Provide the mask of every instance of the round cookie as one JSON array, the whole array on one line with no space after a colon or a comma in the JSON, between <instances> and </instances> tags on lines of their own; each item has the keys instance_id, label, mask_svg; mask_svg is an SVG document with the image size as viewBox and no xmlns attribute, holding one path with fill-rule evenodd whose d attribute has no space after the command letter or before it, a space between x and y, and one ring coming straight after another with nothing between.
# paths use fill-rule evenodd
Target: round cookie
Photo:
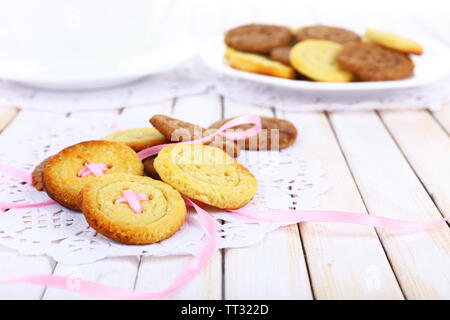
<instances>
[{"instance_id":1,"label":"round cookie","mask_svg":"<svg viewBox=\"0 0 450 320\"><path fill-rule=\"evenodd\" d=\"M162 149L159 153L154 162L155 168L163 181L169 184L181 193L191 198L216 207L224 209L234 209L242 207L250 201L256 193L257 187L257 181L251 173L244 167L227 154L218 148L197 144L173 144Z\"/></svg>"},{"instance_id":2,"label":"round cookie","mask_svg":"<svg viewBox=\"0 0 450 320\"><path fill-rule=\"evenodd\" d=\"M166 137L171 141L177 142L197 140L214 133L215 131L207 130L199 126L163 115L157 114L150 119L150 123L162 133ZM212 141L207 144L221 149L236 158L239 155L240 151L238 144L234 141L223 138L221 135L216 135Z\"/></svg>"},{"instance_id":3,"label":"round cookie","mask_svg":"<svg viewBox=\"0 0 450 320\"><path fill-rule=\"evenodd\" d=\"M262 131L256 136L244 140L245 145L243 146L248 150L278 150L286 148L290 146L295 142L297 135L297 129L290 121L269 117L260 116L262 127ZM218 129L224 124L232 119L232 118L216 121L208 127ZM247 130L253 125L240 125L232 128L234 129ZM272 138L278 138L277 141L272 141Z\"/></svg>"},{"instance_id":4,"label":"round cookie","mask_svg":"<svg viewBox=\"0 0 450 320\"><path fill-rule=\"evenodd\" d=\"M225 54L230 66L235 69L244 71L254 73L277 77L281 78L292 79L296 79L296 74L295 70L291 67L282 63L270 59L264 56L257 54L237 51L233 49L228 47Z\"/></svg>"},{"instance_id":5,"label":"round cookie","mask_svg":"<svg viewBox=\"0 0 450 320\"><path fill-rule=\"evenodd\" d=\"M143 128L136 128L128 129L117 131L106 136L102 138L102 140L120 142L124 143L130 147L137 152L149 147L161 144L167 143L168 141L166 137L160 133L157 129L149 127L145 127Z\"/></svg>"},{"instance_id":6,"label":"round cookie","mask_svg":"<svg viewBox=\"0 0 450 320\"><path fill-rule=\"evenodd\" d=\"M122 143L98 140L100 141L85 141L66 148L61 151L52 157L45 167L43 174L43 182L44 188L50 197L65 207L74 210L79 210L78 195L85 184L97 178L94 174L90 174L80 177L78 175L81 170L85 169L85 163L97 163L105 165L109 168L102 173L106 175L120 172L138 175L143 175L143 164L135 152L129 147Z\"/></svg>"},{"instance_id":7,"label":"round cookie","mask_svg":"<svg viewBox=\"0 0 450 320\"><path fill-rule=\"evenodd\" d=\"M225 43L232 48L240 51L264 54L268 54L273 48L290 44L292 39L292 33L290 29L282 26L259 24L252 24L248 25L242 25L227 31L225 35Z\"/></svg>"},{"instance_id":8,"label":"round cookie","mask_svg":"<svg viewBox=\"0 0 450 320\"><path fill-rule=\"evenodd\" d=\"M42 191L44 190L43 181L43 174L45 167L52 157L50 156L45 159L39 164L36 166L32 172L32 184L38 191Z\"/></svg>"},{"instance_id":9,"label":"round cookie","mask_svg":"<svg viewBox=\"0 0 450 320\"><path fill-rule=\"evenodd\" d=\"M339 43L326 40L306 40L296 44L291 50L290 55L290 60L292 65L298 72L313 80L327 82L347 82L351 81L355 78L352 73L341 68L338 64L336 58L343 46Z\"/></svg>"},{"instance_id":10,"label":"round cookie","mask_svg":"<svg viewBox=\"0 0 450 320\"><path fill-rule=\"evenodd\" d=\"M161 179L154 167L154 161L156 157L157 156L150 156L143 161L144 169L145 174L156 180L161 180Z\"/></svg>"},{"instance_id":11,"label":"round cookie","mask_svg":"<svg viewBox=\"0 0 450 320\"><path fill-rule=\"evenodd\" d=\"M380 30L368 28L367 27L364 37L367 41L374 42L388 48L398 51L406 53L410 53L418 55L422 55L423 51L422 45L410 39L405 38L393 33L385 32Z\"/></svg>"},{"instance_id":12,"label":"round cookie","mask_svg":"<svg viewBox=\"0 0 450 320\"><path fill-rule=\"evenodd\" d=\"M161 241L171 236L178 231L184 222L186 215L186 206L178 191L163 182L146 177L120 173L101 176L87 183L81 192L81 208L89 225L104 236L125 244L149 244ZM142 209L141 213L136 213L125 200L117 204L117 200L123 197L122 190L130 190L136 194L144 194L148 200L139 201Z\"/></svg>"},{"instance_id":13,"label":"round cookie","mask_svg":"<svg viewBox=\"0 0 450 320\"><path fill-rule=\"evenodd\" d=\"M271 50L269 55L271 59L277 61L286 65L289 66L291 65L289 57L290 56L291 46L280 46L282 47L277 47Z\"/></svg>"},{"instance_id":14,"label":"round cookie","mask_svg":"<svg viewBox=\"0 0 450 320\"><path fill-rule=\"evenodd\" d=\"M296 35L296 39L298 42L310 39L327 40L337 42L341 44L354 41L360 41L360 36L352 31L345 29L341 28L322 25L315 25L301 28L297 30Z\"/></svg>"},{"instance_id":15,"label":"round cookie","mask_svg":"<svg viewBox=\"0 0 450 320\"><path fill-rule=\"evenodd\" d=\"M338 55L337 60L340 66L352 72L362 80L369 81L376 81L395 80L407 78L412 74L414 67L414 63L406 54L386 48L374 43L367 43L362 42L358 43L349 43L344 45L342 50Z\"/></svg>"}]
</instances>

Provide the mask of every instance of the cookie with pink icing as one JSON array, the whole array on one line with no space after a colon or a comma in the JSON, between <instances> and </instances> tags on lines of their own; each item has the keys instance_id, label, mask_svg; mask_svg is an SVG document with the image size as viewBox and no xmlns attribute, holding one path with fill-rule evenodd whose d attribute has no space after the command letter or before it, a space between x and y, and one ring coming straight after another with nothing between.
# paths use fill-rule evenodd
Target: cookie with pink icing
<instances>
[{"instance_id":1,"label":"cookie with pink icing","mask_svg":"<svg viewBox=\"0 0 450 320\"><path fill-rule=\"evenodd\" d=\"M45 166L42 176L42 181L44 189L50 197L65 207L74 210L80 210L79 205L79 193L86 183L90 182L98 177L106 174L121 173L125 173L143 176L143 164L137 155L134 150L122 143L116 142L97 140L92 140L79 143L66 148L61 151L52 157Z\"/></svg>"}]
</instances>

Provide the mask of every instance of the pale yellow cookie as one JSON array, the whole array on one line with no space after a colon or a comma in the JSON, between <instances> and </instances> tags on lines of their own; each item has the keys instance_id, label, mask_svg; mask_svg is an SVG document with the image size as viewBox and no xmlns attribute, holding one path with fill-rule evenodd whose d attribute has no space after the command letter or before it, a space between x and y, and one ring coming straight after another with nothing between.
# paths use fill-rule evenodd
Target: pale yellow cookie
<instances>
[{"instance_id":1,"label":"pale yellow cookie","mask_svg":"<svg viewBox=\"0 0 450 320\"><path fill-rule=\"evenodd\" d=\"M186 207L180 193L167 184L150 178L127 174L118 173L101 176L85 185L80 195L81 208L89 225L97 231L107 237L125 244L148 244L158 242L172 236L183 225L186 215ZM127 202L117 202L118 199L123 198L122 190L130 190L137 194L145 195L148 199L140 201L142 212L135 212Z\"/></svg>"},{"instance_id":2,"label":"pale yellow cookie","mask_svg":"<svg viewBox=\"0 0 450 320\"><path fill-rule=\"evenodd\" d=\"M117 131L106 136L101 139L103 140L112 141L125 143L127 145L137 152L149 147L169 142L169 140L162 135L157 129L150 127L145 127L143 128L136 128L128 129Z\"/></svg>"},{"instance_id":3,"label":"pale yellow cookie","mask_svg":"<svg viewBox=\"0 0 450 320\"><path fill-rule=\"evenodd\" d=\"M160 151L154 162L154 167L163 181L169 184L183 194L191 198L216 207L226 209L234 209L242 207L250 201L256 193L257 187L257 181L249 171L226 153L220 149L214 147L197 144L175 144L166 147Z\"/></svg>"},{"instance_id":4,"label":"pale yellow cookie","mask_svg":"<svg viewBox=\"0 0 450 320\"><path fill-rule=\"evenodd\" d=\"M418 55L422 55L423 51L422 45L413 40L405 38L396 34L383 31L375 29L367 28L364 36L368 41L376 43L388 48L406 53L410 53Z\"/></svg>"},{"instance_id":5,"label":"pale yellow cookie","mask_svg":"<svg viewBox=\"0 0 450 320\"><path fill-rule=\"evenodd\" d=\"M264 56L257 54L237 51L227 46L225 53L225 58L228 60L229 64L232 68L253 73L262 74L277 77L291 79L296 79L296 74L294 69L284 64L270 59Z\"/></svg>"},{"instance_id":6,"label":"pale yellow cookie","mask_svg":"<svg viewBox=\"0 0 450 320\"><path fill-rule=\"evenodd\" d=\"M352 81L354 77L352 73L339 67L336 58L343 46L339 43L326 40L312 40L305 40L298 43L291 49L290 56L291 63L298 72L316 81L331 82L347 82Z\"/></svg>"}]
</instances>

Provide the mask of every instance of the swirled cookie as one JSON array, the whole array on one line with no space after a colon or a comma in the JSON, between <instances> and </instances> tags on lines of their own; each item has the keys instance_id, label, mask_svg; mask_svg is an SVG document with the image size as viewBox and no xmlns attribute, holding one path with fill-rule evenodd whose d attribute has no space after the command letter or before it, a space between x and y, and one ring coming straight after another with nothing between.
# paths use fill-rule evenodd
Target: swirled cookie
<instances>
[{"instance_id":1,"label":"swirled cookie","mask_svg":"<svg viewBox=\"0 0 450 320\"><path fill-rule=\"evenodd\" d=\"M258 54L249 53L238 51L228 47L225 53L225 58L227 59L230 66L235 69L244 71L254 73L289 79L296 79L296 73L294 69L288 65L279 62Z\"/></svg>"},{"instance_id":2,"label":"swirled cookie","mask_svg":"<svg viewBox=\"0 0 450 320\"><path fill-rule=\"evenodd\" d=\"M252 24L248 25L244 25L228 30L225 35L225 43L230 47L240 51L265 54L268 54L273 48L290 44L292 39L292 33L290 29L282 26L259 24Z\"/></svg>"},{"instance_id":3,"label":"swirled cookie","mask_svg":"<svg viewBox=\"0 0 450 320\"><path fill-rule=\"evenodd\" d=\"M297 135L297 129L290 121L269 117L260 116L261 120L262 130L258 135L244 140L244 148L248 150L278 150L286 148L290 146L295 142ZM210 125L209 128L220 128L225 123L233 119L231 118L217 121ZM245 131L253 126L251 125L240 125L233 127L233 129Z\"/></svg>"},{"instance_id":4,"label":"swirled cookie","mask_svg":"<svg viewBox=\"0 0 450 320\"><path fill-rule=\"evenodd\" d=\"M383 46L397 51L419 55L423 54L423 49L422 45L410 39L405 38L393 33L385 32L380 30L368 28L367 27L364 37L367 41L374 42Z\"/></svg>"},{"instance_id":5,"label":"swirled cookie","mask_svg":"<svg viewBox=\"0 0 450 320\"><path fill-rule=\"evenodd\" d=\"M298 42L310 39L327 40L337 42L341 44L354 41L359 41L360 39L359 35L349 30L341 28L322 25L315 25L313 26L303 27L297 30L296 35L296 39Z\"/></svg>"},{"instance_id":6,"label":"swirled cookie","mask_svg":"<svg viewBox=\"0 0 450 320\"><path fill-rule=\"evenodd\" d=\"M150 123L162 133L166 137L171 141L175 142L190 141L200 139L215 132L215 130L207 130L199 126L163 115L157 114L150 119ZM207 143L207 144L221 149L234 157L238 157L240 150L238 144L234 141L229 140L220 135L216 135L211 142Z\"/></svg>"},{"instance_id":7,"label":"swirled cookie","mask_svg":"<svg viewBox=\"0 0 450 320\"><path fill-rule=\"evenodd\" d=\"M65 207L74 210L79 210L78 199L78 194L86 183L96 179L96 174L88 170L88 165L93 163L98 165L100 172L97 174L128 173L138 175L143 175L143 165L134 150L122 143L106 141L85 141L66 148L61 151L52 157L45 167L43 174L43 181L44 189L50 197Z\"/></svg>"},{"instance_id":8,"label":"swirled cookie","mask_svg":"<svg viewBox=\"0 0 450 320\"><path fill-rule=\"evenodd\" d=\"M137 152L149 147L161 144L167 143L168 139L157 130L157 129L149 127L142 128L136 128L128 129L117 131L106 136L102 138L102 140L120 142L124 143L130 147Z\"/></svg>"},{"instance_id":9,"label":"swirled cookie","mask_svg":"<svg viewBox=\"0 0 450 320\"><path fill-rule=\"evenodd\" d=\"M186 215L186 206L178 191L167 184L150 178L127 174L118 173L101 176L87 183L81 192L81 208L89 225L104 236L125 244L148 244L158 242L171 236L178 231L184 222ZM128 203L128 199L123 199L125 189L137 196L140 208L140 212L135 209L132 204Z\"/></svg>"},{"instance_id":10,"label":"swirled cookie","mask_svg":"<svg viewBox=\"0 0 450 320\"><path fill-rule=\"evenodd\" d=\"M353 80L354 76L350 71L345 70L340 67L336 59L337 56L342 49L342 45L339 43L326 40L305 40L298 43L291 49L290 56L291 63L298 72L316 81L331 82L348 82Z\"/></svg>"},{"instance_id":11,"label":"swirled cookie","mask_svg":"<svg viewBox=\"0 0 450 320\"><path fill-rule=\"evenodd\" d=\"M227 154L218 148L197 144L175 144L166 147L160 151L154 162L155 168L163 181L169 184L181 193L191 198L216 207L226 209L234 209L242 207L252 199L256 192L257 186L257 181L247 168L244 167Z\"/></svg>"},{"instance_id":12,"label":"swirled cookie","mask_svg":"<svg viewBox=\"0 0 450 320\"><path fill-rule=\"evenodd\" d=\"M406 54L383 47L375 43L367 42L362 42L358 43L349 43L344 45L341 51L338 55L337 60L340 66L354 73L361 79L367 81L376 81L395 80L407 78L412 74L414 67L414 63Z\"/></svg>"}]
</instances>

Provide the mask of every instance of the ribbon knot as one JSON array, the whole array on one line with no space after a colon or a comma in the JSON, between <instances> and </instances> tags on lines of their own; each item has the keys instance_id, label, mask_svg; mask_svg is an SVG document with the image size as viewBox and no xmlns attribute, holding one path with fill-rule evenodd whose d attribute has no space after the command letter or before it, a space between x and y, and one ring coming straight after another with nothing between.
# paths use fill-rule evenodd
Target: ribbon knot
<instances>
[{"instance_id":1,"label":"ribbon knot","mask_svg":"<svg viewBox=\"0 0 450 320\"><path fill-rule=\"evenodd\" d=\"M137 195L134 191L130 190L122 190L123 197L120 198L115 201L114 204L123 203L128 203L131 209L136 213L142 213L142 207L140 202L143 201L148 201L149 199L147 195L143 193L138 193Z\"/></svg>"},{"instance_id":2,"label":"ribbon knot","mask_svg":"<svg viewBox=\"0 0 450 320\"><path fill-rule=\"evenodd\" d=\"M86 163L84 164L84 168L78 172L77 176L79 177L83 177L90 174L94 174L96 177L101 176L103 175L103 171L109 170L109 168L104 164L100 163L90 162L91 163Z\"/></svg>"}]
</instances>

